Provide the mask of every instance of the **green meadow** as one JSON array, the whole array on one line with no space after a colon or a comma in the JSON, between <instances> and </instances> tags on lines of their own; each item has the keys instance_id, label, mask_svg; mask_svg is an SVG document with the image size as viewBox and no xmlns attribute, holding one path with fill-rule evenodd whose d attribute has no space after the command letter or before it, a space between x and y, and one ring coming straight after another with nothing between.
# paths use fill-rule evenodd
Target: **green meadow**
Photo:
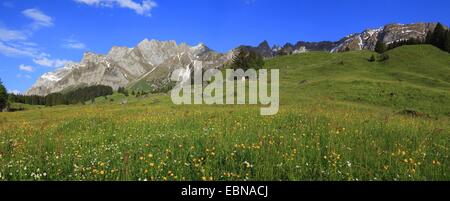
<instances>
[{"instance_id":1,"label":"green meadow","mask_svg":"<svg viewBox=\"0 0 450 201\"><path fill-rule=\"evenodd\" d=\"M169 94L154 94L144 97L125 96L117 93L111 96L97 98L93 104L49 107L22 105L27 110L0 114L0 180L80 180L201 181L252 181L256 180L285 181L309 181L324 180L351 181L382 180L395 181L450 180L450 55L430 45L404 46L387 52L389 60L369 62L368 58L379 54L368 51L359 51L340 53L313 52L274 58L265 62L266 68L280 69L280 112L273 116L260 116L260 105L173 105Z\"/></svg>"}]
</instances>

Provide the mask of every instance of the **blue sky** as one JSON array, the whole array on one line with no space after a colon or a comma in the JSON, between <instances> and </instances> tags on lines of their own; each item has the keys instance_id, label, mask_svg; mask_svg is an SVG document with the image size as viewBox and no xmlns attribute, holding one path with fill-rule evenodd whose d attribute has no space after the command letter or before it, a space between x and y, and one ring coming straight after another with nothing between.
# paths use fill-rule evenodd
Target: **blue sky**
<instances>
[{"instance_id":1,"label":"blue sky","mask_svg":"<svg viewBox=\"0 0 450 201\"><path fill-rule=\"evenodd\" d=\"M225 52L241 44L256 45L267 39L271 45L302 40L307 41L336 40L351 33L360 32L367 28L377 28L388 23L441 22L450 25L450 16L448 12L450 1L444 0L380 0L374 1L340 0L214 0L25 0L0 0L0 78L9 91L25 92L43 73L53 70L68 61L79 61L86 50L104 54L114 45L133 47L143 39L174 40L194 45L202 42L214 50Z\"/></svg>"}]
</instances>

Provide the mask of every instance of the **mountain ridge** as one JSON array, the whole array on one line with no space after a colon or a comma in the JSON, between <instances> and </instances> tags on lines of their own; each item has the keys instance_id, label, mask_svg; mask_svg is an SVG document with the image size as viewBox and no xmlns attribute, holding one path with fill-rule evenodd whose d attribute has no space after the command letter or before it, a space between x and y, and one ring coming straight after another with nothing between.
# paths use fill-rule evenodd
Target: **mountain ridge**
<instances>
[{"instance_id":1,"label":"mountain ridge","mask_svg":"<svg viewBox=\"0 0 450 201\"><path fill-rule=\"evenodd\" d=\"M113 46L106 55L89 52L85 52L82 59L79 63L68 63L63 67L42 75L26 93L26 95L38 95L43 96L62 91L67 88L74 87L78 85L103 85L110 86L116 90L120 87L143 88L135 86L145 85L153 91L165 89L170 82L169 77L174 69L183 68L187 70L221 68L227 63L231 61L237 49L242 48L259 53L265 58L270 58L282 55L299 54L304 52L313 51L341 52L359 50L375 50L376 43L381 40L386 44L413 38L425 39L428 32L433 31L437 23L424 23L402 24L388 24L376 29L367 29L362 32L351 34L338 41L330 41L312 42L300 41L295 44L288 43L281 47L276 45L270 47L268 42L264 41L256 47L242 45L225 53L216 52L202 43L195 46L190 46L185 43L177 44L175 40L163 41L144 39L134 47Z\"/></svg>"},{"instance_id":2,"label":"mountain ridge","mask_svg":"<svg viewBox=\"0 0 450 201\"><path fill-rule=\"evenodd\" d=\"M40 77L30 90L26 91L26 95L45 95L62 91L66 88L83 84L88 85L103 85L110 86L116 90L120 87L126 86L133 81L151 72L169 70L164 76L164 80L167 81L171 70L181 67L182 68L188 67L193 68L195 63L200 68L211 68L214 64L220 65L220 62L216 64L215 61L226 61L227 55L215 52L202 43L191 47L184 43L177 44L175 41L161 41L144 39L135 47L131 48L125 47L113 46L106 55L85 52L82 59L79 63L68 63L63 67L51 72L46 73Z\"/></svg>"}]
</instances>

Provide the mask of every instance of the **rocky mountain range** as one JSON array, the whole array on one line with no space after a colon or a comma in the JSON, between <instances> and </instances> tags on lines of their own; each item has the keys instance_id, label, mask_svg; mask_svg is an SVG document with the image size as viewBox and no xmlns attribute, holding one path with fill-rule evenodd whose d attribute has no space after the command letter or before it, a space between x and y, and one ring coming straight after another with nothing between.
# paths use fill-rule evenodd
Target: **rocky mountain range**
<instances>
[{"instance_id":1,"label":"rocky mountain range","mask_svg":"<svg viewBox=\"0 0 450 201\"><path fill-rule=\"evenodd\" d=\"M222 68L226 63L231 61L236 50L235 48L227 53L218 53L201 44L192 47L184 43L178 44L174 41L161 41L145 39L134 48L122 47L113 47L106 55L102 55L89 52L85 53L80 63L68 63L64 67L42 75L25 95L39 95L43 96L52 93L66 91L80 86L103 85L110 86L116 90L120 87L126 87L138 90L150 89L156 91L166 88L171 74L175 69L184 68L188 74L195 69L201 69ZM437 23L416 23L414 24L391 24L375 29L368 29L363 32L349 35L338 41L307 42L299 41L295 45L288 43L282 46L276 46L270 47L268 42L264 41L258 47L246 46L239 46L248 50L257 52L265 58L269 58L281 55L297 54L309 51L321 51L336 52L360 50L374 50L376 43L380 40L387 44L412 38L424 39L429 31L433 31Z\"/></svg>"},{"instance_id":2,"label":"rocky mountain range","mask_svg":"<svg viewBox=\"0 0 450 201\"><path fill-rule=\"evenodd\" d=\"M426 37L427 33L434 30L437 24L438 23L418 23L414 24L390 24L380 28L376 29L368 29L360 33L356 34L352 34L340 40L339 44L330 51L335 52L359 50L375 50L376 43L381 40L384 44L390 44L394 42L411 39L412 38L424 40Z\"/></svg>"},{"instance_id":3,"label":"rocky mountain range","mask_svg":"<svg viewBox=\"0 0 450 201\"><path fill-rule=\"evenodd\" d=\"M310 42L300 41L295 44L287 43L282 46L276 45L271 48L271 51L267 50L268 45L266 41L255 47L251 47L245 46L248 48L260 52L264 52L263 56L267 58L273 57L279 55L297 54L309 51L322 51L337 52L361 50L369 50L374 51L377 42L381 40L383 43L388 44L399 41L411 39L412 38L424 40L428 32L434 30L437 24L438 23L417 23L413 24L389 24L376 29L368 29L360 33L351 34L337 41L330 41Z\"/></svg>"},{"instance_id":4,"label":"rocky mountain range","mask_svg":"<svg viewBox=\"0 0 450 201\"><path fill-rule=\"evenodd\" d=\"M154 91L164 88L168 82L172 71L176 69L181 68L188 70L201 69L220 68L225 62L230 60L232 56L229 54L222 54L213 51L203 44L191 47L183 43L178 45L175 41L165 41L149 40L145 39L136 46L132 48L124 47L113 47L106 56L89 52L85 53L80 63L68 63L64 67L45 74L41 76L31 89L26 92L26 95L39 95L43 96L52 93L60 92L82 86L101 85L111 86L115 91L120 87L132 87L139 85L145 84Z\"/></svg>"}]
</instances>

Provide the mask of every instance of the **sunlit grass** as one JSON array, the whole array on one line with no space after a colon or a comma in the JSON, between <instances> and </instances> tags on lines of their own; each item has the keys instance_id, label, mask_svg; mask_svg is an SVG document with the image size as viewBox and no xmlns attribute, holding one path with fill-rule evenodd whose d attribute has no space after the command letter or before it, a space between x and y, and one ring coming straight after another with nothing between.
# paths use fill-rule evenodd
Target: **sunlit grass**
<instances>
[{"instance_id":1,"label":"sunlit grass","mask_svg":"<svg viewBox=\"0 0 450 201\"><path fill-rule=\"evenodd\" d=\"M115 94L107 98L101 97L96 99L95 104L51 107L26 106L26 111L10 113L0 113L0 180L145 180L149 181L212 180L432 180L450 180L449 150L450 146L449 94L448 81L443 73L450 69L437 65L424 75L434 78L427 80L412 78L401 83L389 76L400 76L391 73L418 63L411 58L411 63L394 61L398 52L394 52L392 63L402 65L398 67L382 64L371 64L363 59L371 52L350 52L340 56L323 53L310 53L303 55L283 57L268 61L268 65L280 68L281 76L281 101L280 112L274 116L260 116L259 105L207 106L174 106L166 93L137 98ZM399 113L405 109L415 110L426 115L412 116ZM331 65L342 59L345 63L334 70ZM123 99L128 99L128 104L120 105ZM417 73L420 69L409 70Z\"/></svg>"}]
</instances>

